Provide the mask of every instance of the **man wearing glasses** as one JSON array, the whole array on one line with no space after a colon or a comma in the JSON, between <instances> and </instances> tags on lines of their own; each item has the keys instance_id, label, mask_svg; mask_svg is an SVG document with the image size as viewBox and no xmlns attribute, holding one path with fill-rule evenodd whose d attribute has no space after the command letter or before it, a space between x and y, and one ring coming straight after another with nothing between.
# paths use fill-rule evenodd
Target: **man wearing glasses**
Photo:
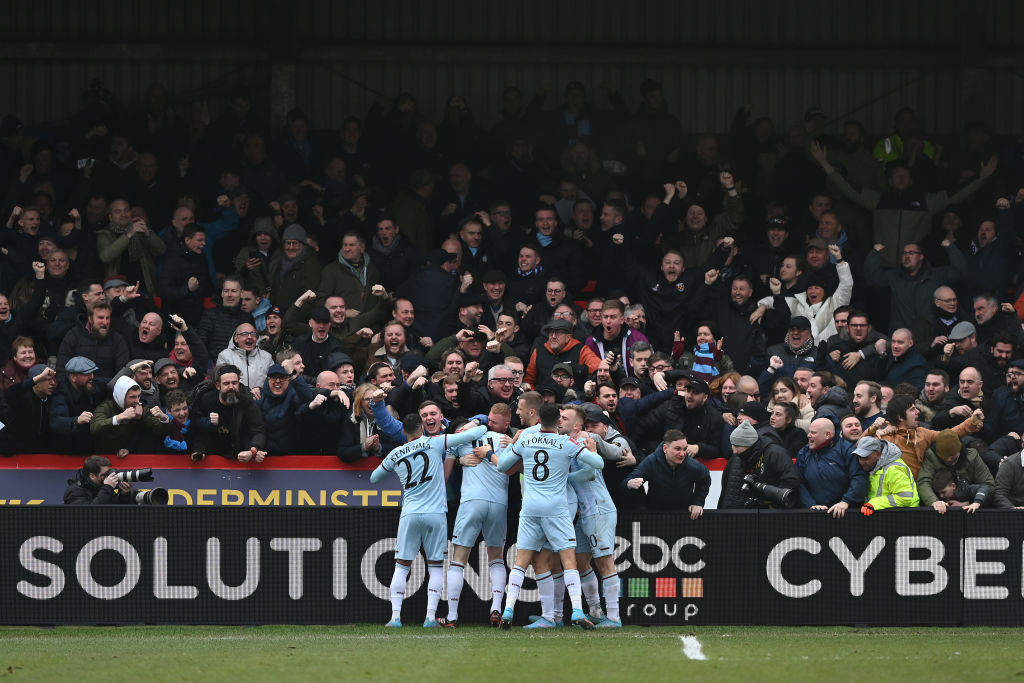
<instances>
[{"instance_id":1,"label":"man wearing glasses","mask_svg":"<svg viewBox=\"0 0 1024 683\"><path fill-rule=\"evenodd\" d=\"M889 287L891 292L891 306L890 329L903 328L913 328L922 311L929 311L934 301L934 293L937 288L956 284L968 276L968 265L963 253L948 238L940 244L948 254L949 266L933 266L927 262L919 244L911 242L904 245L900 253L900 267L895 269L883 269L881 251L887 247L879 242L864 261L864 275L866 280L874 285ZM916 339L917 343L930 345L933 339Z\"/></svg>"},{"instance_id":2,"label":"man wearing glasses","mask_svg":"<svg viewBox=\"0 0 1024 683\"><path fill-rule=\"evenodd\" d=\"M474 387L469 391L469 395L465 398L460 397L470 414L479 413L486 414L494 403L502 403L510 406L514 414L516 393L515 380L512 369L505 365L497 365L490 368L485 386Z\"/></svg>"},{"instance_id":3,"label":"man wearing glasses","mask_svg":"<svg viewBox=\"0 0 1024 683\"><path fill-rule=\"evenodd\" d=\"M982 439L989 443L999 437L1012 432L1020 434L1024 428L1024 359L1018 359L1010 362L1006 372L1006 384L1000 387L994 391L986 415L988 416L980 435Z\"/></svg>"},{"instance_id":4,"label":"man wearing glasses","mask_svg":"<svg viewBox=\"0 0 1024 683\"><path fill-rule=\"evenodd\" d=\"M237 326L228 347L217 356L217 365L233 365L239 368L239 378L242 384L251 389L262 387L267 378L267 372L274 361L271 355L257 346L258 337L254 325L246 322Z\"/></svg>"}]
</instances>

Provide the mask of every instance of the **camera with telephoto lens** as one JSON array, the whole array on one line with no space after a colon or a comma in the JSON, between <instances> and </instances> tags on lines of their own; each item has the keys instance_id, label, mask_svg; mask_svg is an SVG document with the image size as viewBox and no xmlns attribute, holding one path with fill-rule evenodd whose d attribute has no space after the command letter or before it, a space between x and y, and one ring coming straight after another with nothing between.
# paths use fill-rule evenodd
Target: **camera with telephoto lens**
<instances>
[{"instance_id":1,"label":"camera with telephoto lens","mask_svg":"<svg viewBox=\"0 0 1024 683\"><path fill-rule=\"evenodd\" d=\"M764 483L752 474L747 474L744 478L741 490L750 497L746 503L745 507L757 507L761 501L765 501L778 507L787 508L791 507L793 503L794 490L780 487Z\"/></svg>"},{"instance_id":2,"label":"camera with telephoto lens","mask_svg":"<svg viewBox=\"0 0 1024 683\"><path fill-rule=\"evenodd\" d=\"M134 502L138 505L167 505L169 501L169 492L165 489L158 486L148 490L133 492ZM150 482L154 480L154 477L152 468L142 468L135 470L115 471L119 482Z\"/></svg>"},{"instance_id":3,"label":"camera with telephoto lens","mask_svg":"<svg viewBox=\"0 0 1024 683\"><path fill-rule=\"evenodd\" d=\"M167 505L169 501L169 492L165 489L160 487L156 487L152 489L136 492L134 500L137 505Z\"/></svg>"},{"instance_id":4,"label":"camera with telephoto lens","mask_svg":"<svg viewBox=\"0 0 1024 683\"><path fill-rule=\"evenodd\" d=\"M118 478L119 482L148 482L154 480L153 472L152 468L144 468L135 470L114 471Z\"/></svg>"}]
</instances>

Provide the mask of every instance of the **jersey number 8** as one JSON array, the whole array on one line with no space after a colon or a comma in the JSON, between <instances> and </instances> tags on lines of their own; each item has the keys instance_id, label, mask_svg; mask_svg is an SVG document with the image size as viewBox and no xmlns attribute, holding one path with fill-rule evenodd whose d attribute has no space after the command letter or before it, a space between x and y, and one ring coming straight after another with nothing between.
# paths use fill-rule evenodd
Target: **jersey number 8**
<instances>
[{"instance_id":1,"label":"jersey number 8","mask_svg":"<svg viewBox=\"0 0 1024 683\"><path fill-rule=\"evenodd\" d=\"M536 481L543 481L547 479L549 475L549 468L547 464L549 460L549 454L543 450L537 450L535 456L535 464L532 469L532 478Z\"/></svg>"}]
</instances>

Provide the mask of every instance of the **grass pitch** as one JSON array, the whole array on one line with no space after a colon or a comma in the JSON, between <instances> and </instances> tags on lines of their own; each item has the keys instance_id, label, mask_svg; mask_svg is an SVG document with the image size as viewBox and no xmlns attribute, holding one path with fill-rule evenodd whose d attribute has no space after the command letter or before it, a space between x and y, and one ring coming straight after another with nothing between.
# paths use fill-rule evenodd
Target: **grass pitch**
<instances>
[{"instance_id":1,"label":"grass pitch","mask_svg":"<svg viewBox=\"0 0 1024 683\"><path fill-rule=\"evenodd\" d=\"M356 680L392 681L553 680L677 681L686 679L735 681L885 680L911 681L950 677L990 681L1007 680L1024 675L1024 650L1018 629L862 629L827 627L782 628L766 627L630 628L584 632L572 629L503 632L484 627L461 627L455 630L425 630L414 624L396 632L379 626L290 626L240 627L0 628L0 678L11 680L82 681L176 681L241 679L245 681ZM685 634L698 637L707 661L691 660L684 654L681 639Z\"/></svg>"}]
</instances>

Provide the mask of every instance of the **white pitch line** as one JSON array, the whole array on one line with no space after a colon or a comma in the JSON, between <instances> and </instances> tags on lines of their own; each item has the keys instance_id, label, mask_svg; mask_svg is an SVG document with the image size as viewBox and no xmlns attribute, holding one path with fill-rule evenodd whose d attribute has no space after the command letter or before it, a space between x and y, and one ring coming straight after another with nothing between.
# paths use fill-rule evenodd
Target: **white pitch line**
<instances>
[{"instance_id":1,"label":"white pitch line","mask_svg":"<svg viewBox=\"0 0 1024 683\"><path fill-rule=\"evenodd\" d=\"M679 636L680 639L683 645L683 652L686 657L692 660L707 660L707 656L703 654L701 644L697 638L693 636Z\"/></svg>"}]
</instances>

